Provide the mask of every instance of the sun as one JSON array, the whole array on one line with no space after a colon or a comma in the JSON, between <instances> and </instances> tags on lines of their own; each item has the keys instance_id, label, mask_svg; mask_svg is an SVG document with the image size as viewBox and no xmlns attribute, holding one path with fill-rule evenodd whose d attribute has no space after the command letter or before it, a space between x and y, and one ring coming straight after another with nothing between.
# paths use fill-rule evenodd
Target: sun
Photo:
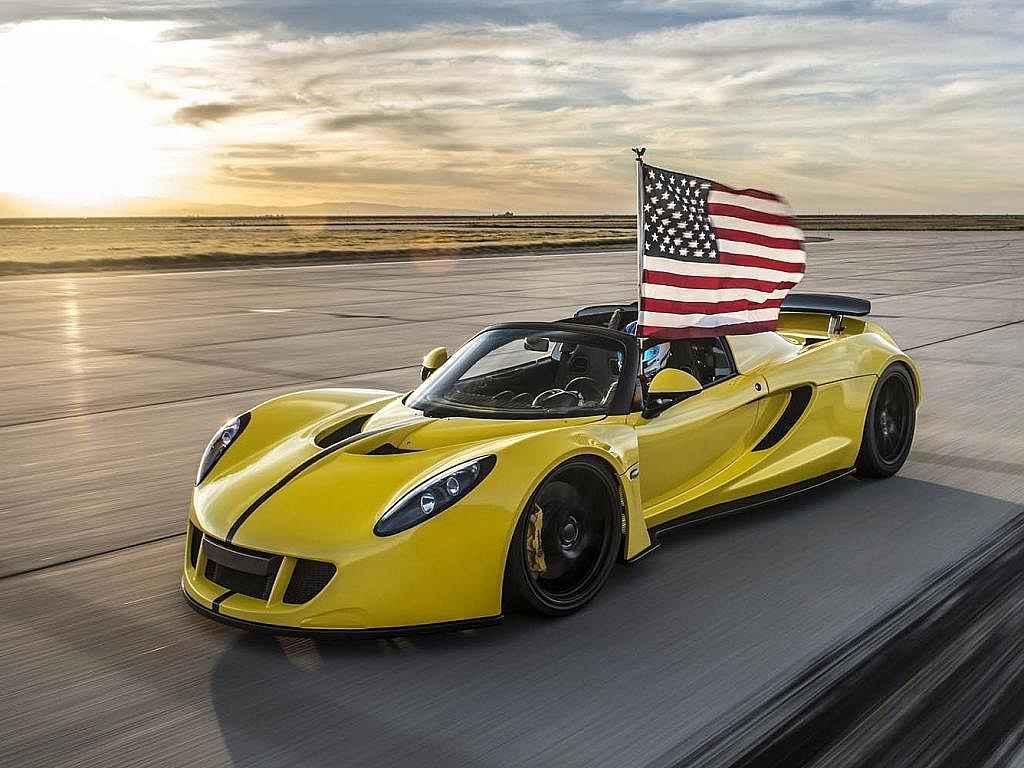
<instances>
[{"instance_id":1,"label":"sun","mask_svg":"<svg viewBox=\"0 0 1024 768\"><path fill-rule=\"evenodd\" d=\"M0 123L0 193L64 207L96 206L161 192L164 160L161 148L165 109L146 90L146 75L153 62L153 50L168 25L140 22L90 21L40 21L0 27L0 69L5 117Z\"/></svg>"}]
</instances>

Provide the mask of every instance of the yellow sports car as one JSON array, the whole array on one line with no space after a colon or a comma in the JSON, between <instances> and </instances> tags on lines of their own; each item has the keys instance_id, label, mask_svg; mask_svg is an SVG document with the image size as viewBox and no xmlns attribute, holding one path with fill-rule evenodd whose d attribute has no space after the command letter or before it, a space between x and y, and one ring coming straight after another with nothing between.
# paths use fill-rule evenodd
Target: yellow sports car
<instances>
[{"instance_id":1,"label":"yellow sports car","mask_svg":"<svg viewBox=\"0 0 1024 768\"><path fill-rule=\"evenodd\" d=\"M377 390L325 389L297 392L261 404L218 430L202 458L189 514L181 587L192 607L214 619L249 629L299 634L397 632L495 621L511 605L558 616L577 610L595 596L618 562L633 562L652 551L668 529L772 501L850 473L881 478L898 472L910 450L922 388L917 368L881 327L867 320L869 302L845 297L792 293L783 306L778 331L741 336L642 342L628 332L637 315L636 304L587 307L565 321L512 323L488 327L450 357L442 347L425 356L422 385L407 395Z\"/></svg>"}]
</instances>

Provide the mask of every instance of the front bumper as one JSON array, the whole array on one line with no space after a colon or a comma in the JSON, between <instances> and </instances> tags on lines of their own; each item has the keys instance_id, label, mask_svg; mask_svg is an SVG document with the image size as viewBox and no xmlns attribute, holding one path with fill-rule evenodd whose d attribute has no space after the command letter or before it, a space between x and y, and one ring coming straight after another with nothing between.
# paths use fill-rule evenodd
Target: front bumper
<instances>
[{"instance_id":1,"label":"front bumper","mask_svg":"<svg viewBox=\"0 0 1024 768\"><path fill-rule=\"evenodd\" d=\"M298 601L292 592L303 564L317 561L283 552L271 552L248 541L244 547L203 533L193 516L185 541L181 587L191 606L205 616L236 627L279 634L321 635L328 634L348 635L389 634L456 629L494 623L501 619L501 573L456 544L446 525L424 526L408 533L370 542L372 547L345 549L330 558L330 578ZM263 561L266 567L256 575L236 571ZM315 558L325 558L325 552L317 552Z\"/></svg>"}]
</instances>

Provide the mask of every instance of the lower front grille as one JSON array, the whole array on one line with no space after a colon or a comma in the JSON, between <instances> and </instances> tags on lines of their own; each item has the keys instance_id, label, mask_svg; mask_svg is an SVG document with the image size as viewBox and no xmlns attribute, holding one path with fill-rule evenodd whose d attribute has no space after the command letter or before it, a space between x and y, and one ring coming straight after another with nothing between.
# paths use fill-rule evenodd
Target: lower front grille
<instances>
[{"instance_id":1,"label":"lower front grille","mask_svg":"<svg viewBox=\"0 0 1024 768\"><path fill-rule=\"evenodd\" d=\"M336 568L332 563L309 560L298 560L282 601L289 604L302 604L314 598L327 584L336 573Z\"/></svg>"},{"instance_id":2,"label":"lower front grille","mask_svg":"<svg viewBox=\"0 0 1024 768\"><path fill-rule=\"evenodd\" d=\"M203 573L207 580L225 589L262 600L269 600L283 560L282 556L244 548L206 536L195 526L190 525L189 556L194 563L199 560L200 547L205 554L205 565ZM322 591L335 575L337 566L329 562L297 559L282 600L286 604L299 605L310 601Z\"/></svg>"},{"instance_id":3,"label":"lower front grille","mask_svg":"<svg viewBox=\"0 0 1024 768\"><path fill-rule=\"evenodd\" d=\"M208 560L205 573L205 577L210 581L234 592L265 600L269 597L274 581L274 576L261 576L247 573L230 568Z\"/></svg>"},{"instance_id":4,"label":"lower front grille","mask_svg":"<svg viewBox=\"0 0 1024 768\"><path fill-rule=\"evenodd\" d=\"M269 598L278 571L282 560L281 556L252 551L211 539L206 537L204 547L206 554L205 578L213 583L237 593L264 600Z\"/></svg>"}]
</instances>

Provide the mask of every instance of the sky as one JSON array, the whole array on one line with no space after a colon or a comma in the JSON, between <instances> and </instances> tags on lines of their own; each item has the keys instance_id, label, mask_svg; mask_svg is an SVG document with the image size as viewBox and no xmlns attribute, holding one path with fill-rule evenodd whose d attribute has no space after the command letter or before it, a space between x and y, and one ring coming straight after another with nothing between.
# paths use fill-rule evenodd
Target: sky
<instances>
[{"instance_id":1,"label":"sky","mask_svg":"<svg viewBox=\"0 0 1024 768\"><path fill-rule=\"evenodd\" d=\"M1015 0L614 0L535 2L272 0L0 0L0 211L127 214L159 200L201 205L233 203L270 207L344 200L461 210L571 213L630 213L635 205L635 171L630 146L645 145L649 162L741 186L783 193L802 213L1024 213L1024 6Z\"/></svg>"}]
</instances>

